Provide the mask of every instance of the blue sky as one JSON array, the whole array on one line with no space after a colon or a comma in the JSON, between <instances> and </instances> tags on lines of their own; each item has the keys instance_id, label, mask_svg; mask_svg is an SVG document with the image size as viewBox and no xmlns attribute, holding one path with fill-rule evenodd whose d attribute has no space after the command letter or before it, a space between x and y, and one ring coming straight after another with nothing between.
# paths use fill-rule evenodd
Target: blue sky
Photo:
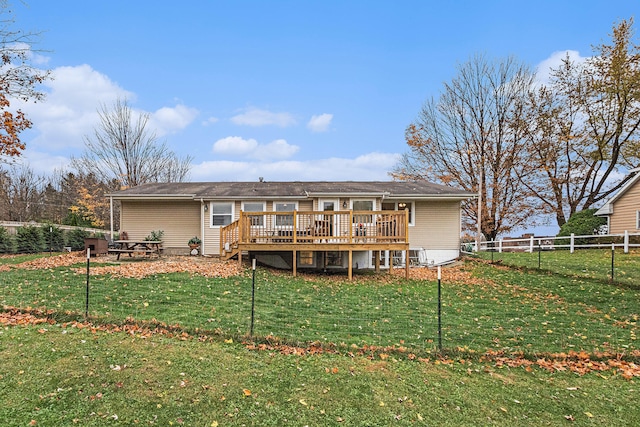
<instances>
[{"instance_id":1,"label":"blue sky","mask_svg":"<svg viewBox=\"0 0 640 427\"><path fill-rule=\"evenodd\" d=\"M24 135L28 147L22 160L39 173L47 174L68 164L69 156L82 154L84 135L90 135L97 122L97 110L101 104L111 105L118 97L127 97L133 110L151 114L150 128L178 154L194 157L191 181L275 180L386 180L401 153L407 151L403 133L428 97L437 97L444 83L455 76L457 66L479 52L495 59L512 55L534 68L556 63L567 49L575 56L590 56L591 46L607 40L614 22L633 16L640 7L636 0L584 1L362 1L125 1L27 0L27 4L11 0L18 28L29 31L43 31L34 60L53 71L55 78L44 87L49 96L41 104L24 106L35 127Z\"/></svg>"}]
</instances>

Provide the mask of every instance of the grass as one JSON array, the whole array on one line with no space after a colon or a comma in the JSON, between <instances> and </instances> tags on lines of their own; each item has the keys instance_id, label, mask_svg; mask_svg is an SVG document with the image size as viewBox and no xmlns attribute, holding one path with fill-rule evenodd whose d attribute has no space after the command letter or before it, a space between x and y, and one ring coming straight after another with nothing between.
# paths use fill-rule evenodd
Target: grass
<instances>
[{"instance_id":1,"label":"grass","mask_svg":"<svg viewBox=\"0 0 640 427\"><path fill-rule=\"evenodd\" d=\"M626 353L637 349L638 319L640 312L640 290L633 286L613 284L593 278L546 271L507 269L484 264L468 266L478 278L468 283L446 281L442 285L442 344L445 349L454 350L524 352L531 355L572 350L580 351ZM274 336L290 342L316 342L347 347L368 345L406 347L417 353L429 354L438 350L437 288L436 282L364 274L352 283L341 277L291 277L289 273L260 270L256 279L254 336L260 339ZM127 279L104 276L90 277L89 316L96 323L122 323L130 319L176 325L191 333L215 335L237 338L246 336L250 332L251 312L251 277L248 273L227 279L191 276L186 273L163 274L140 279ZM11 270L0 273L0 303L6 306L29 307L55 311L60 318L81 318L85 310L86 288L85 264L42 270Z\"/></svg>"},{"instance_id":2,"label":"grass","mask_svg":"<svg viewBox=\"0 0 640 427\"><path fill-rule=\"evenodd\" d=\"M606 281L611 281L612 253L611 249L576 250L573 254L568 250L543 251L530 253L526 252L482 252L477 255L483 259L491 260L515 267L525 267L531 269L538 269L539 264L541 270L561 275ZM640 250L634 249L625 254L619 247L615 252L613 258L614 263L613 278L616 283L633 287L640 289Z\"/></svg>"},{"instance_id":3,"label":"grass","mask_svg":"<svg viewBox=\"0 0 640 427\"><path fill-rule=\"evenodd\" d=\"M467 282L447 280L442 283L443 343L449 358L443 359L437 353L437 287L435 282L363 274L354 283L333 276L297 277L261 269L257 274L254 335L265 340L272 334L291 341L335 343L340 352L301 356L281 353L276 350L251 351L240 342L249 330L251 315L251 276L247 273L227 279L212 279L175 272L132 280L99 275L90 279L90 318L94 324L124 323L130 317L140 322L178 324L194 338L209 333L209 340L98 330L70 322L83 317L86 285L85 264L42 270L11 270L0 272L0 304L53 310L51 324L7 326L0 327L0 421L6 426L129 425L268 426L505 425L640 425L637 378L611 370L580 375L569 371L550 371L537 367L509 367L481 356L485 351L522 351L535 359L537 354L585 350L593 355L607 350L631 361L635 349L640 300L638 287L573 273L567 259L565 271L539 270L528 266L512 269L481 263L466 264L474 277ZM407 347L419 356L414 359L405 351L351 352L353 347L368 345ZM0 258L0 264L18 264L17 258ZM637 261L630 257L628 271L635 271ZM591 258L582 258L583 265L592 263Z\"/></svg>"},{"instance_id":4,"label":"grass","mask_svg":"<svg viewBox=\"0 0 640 427\"><path fill-rule=\"evenodd\" d=\"M425 361L357 357L323 354L302 357L262 351L248 351L241 344L172 339L158 335L146 337L81 329L64 324L46 325L3 327L0 331L0 416L4 426L74 426L130 425L261 426L302 425L319 426L489 425L504 426L556 425L597 425L631 426L640 424L637 382L609 372L578 375L568 372L550 372L541 369L501 368L479 360Z\"/></svg>"}]
</instances>

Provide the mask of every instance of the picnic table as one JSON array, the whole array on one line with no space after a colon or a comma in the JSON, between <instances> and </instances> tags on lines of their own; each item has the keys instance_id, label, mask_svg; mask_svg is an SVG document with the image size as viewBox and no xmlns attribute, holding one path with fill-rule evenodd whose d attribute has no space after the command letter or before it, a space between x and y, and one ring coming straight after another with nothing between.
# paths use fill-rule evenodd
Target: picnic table
<instances>
[{"instance_id":1,"label":"picnic table","mask_svg":"<svg viewBox=\"0 0 640 427\"><path fill-rule=\"evenodd\" d=\"M108 253L117 254L117 260L120 259L121 254L126 253L131 257L134 253L141 253L147 255L155 254L159 257L161 253L163 241L137 240L115 240L113 243L115 247L109 248Z\"/></svg>"}]
</instances>

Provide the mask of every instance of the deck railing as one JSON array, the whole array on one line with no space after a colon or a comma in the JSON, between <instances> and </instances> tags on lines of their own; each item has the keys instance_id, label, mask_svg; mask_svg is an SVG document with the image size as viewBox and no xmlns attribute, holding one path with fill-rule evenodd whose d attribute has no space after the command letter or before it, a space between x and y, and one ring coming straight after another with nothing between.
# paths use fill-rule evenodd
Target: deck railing
<instances>
[{"instance_id":1,"label":"deck railing","mask_svg":"<svg viewBox=\"0 0 640 427\"><path fill-rule=\"evenodd\" d=\"M238 220L221 228L221 248L227 252L236 245L243 244L259 245L300 244L373 244L406 243L408 239L408 211L303 211L281 212L241 212Z\"/></svg>"}]
</instances>

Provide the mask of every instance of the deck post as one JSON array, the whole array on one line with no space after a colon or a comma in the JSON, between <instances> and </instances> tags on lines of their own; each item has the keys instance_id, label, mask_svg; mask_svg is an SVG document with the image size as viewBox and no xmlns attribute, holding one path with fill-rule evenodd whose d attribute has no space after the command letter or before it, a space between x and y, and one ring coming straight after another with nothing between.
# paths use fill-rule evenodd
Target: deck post
<instances>
[{"instance_id":1,"label":"deck post","mask_svg":"<svg viewBox=\"0 0 640 427\"><path fill-rule=\"evenodd\" d=\"M350 249L348 252L348 280L352 280L353 278L353 273L352 266L353 256L352 252L354 252Z\"/></svg>"},{"instance_id":2,"label":"deck post","mask_svg":"<svg viewBox=\"0 0 640 427\"><path fill-rule=\"evenodd\" d=\"M374 251L375 257L375 269L376 273L379 273L380 269L380 263L381 251Z\"/></svg>"},{"instance_id":3,"label":"deck post","mask_svg":"<svg viewBox=\"0 0 640 427\"><path fill-rule=\"evenodd\" d=\"M239 249L238 254L238 268L241 269L242 269L242 251L243 250Z\"/></svg>"},{"instance_id":4,"label":"deck post","mask_svg":"<svg viewBox=\"0 0 640 427\"><path fill-rule=\"evenodd\" d=\"M389 274L392 274L393 266L393 252L395 251L389 250Z\"/></svg>"},{"instance_id":5,"label":"deck post","mask_svg":"<svg viewBox=\"0 0 640 427\"><path fill-rule=\"evenodd\" d=\"M293 253L293 259L292 263L293 277L297 277L297 251L294 250Z\"/></svg>"}]
</instances>

